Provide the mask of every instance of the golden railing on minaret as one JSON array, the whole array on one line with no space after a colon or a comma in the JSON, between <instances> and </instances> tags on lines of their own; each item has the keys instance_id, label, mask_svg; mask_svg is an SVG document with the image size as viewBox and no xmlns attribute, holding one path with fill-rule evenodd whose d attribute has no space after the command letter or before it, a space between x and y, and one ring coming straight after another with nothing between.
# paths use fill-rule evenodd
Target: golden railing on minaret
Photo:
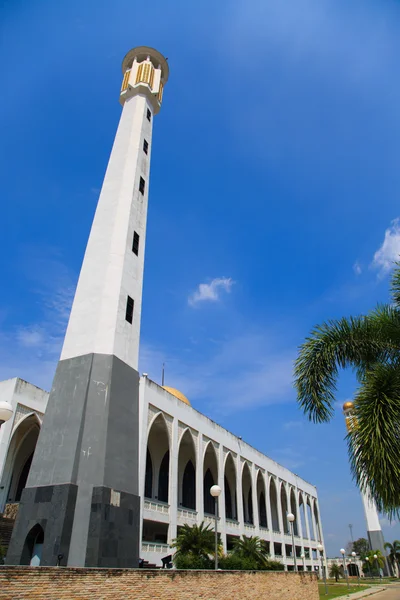
<instances>
[{"instance_id":1,"label":"golden railing on minaret","mask_svg":"<svg viewBox=\"0 0 400 600\"><path fill-rule=\"evenodd\" d=\"M128 86L129 78L131 71L129 68L125 73L123 79L122 85L121 88L121 92L126 90Z\"/></svg>"}]
</instances>

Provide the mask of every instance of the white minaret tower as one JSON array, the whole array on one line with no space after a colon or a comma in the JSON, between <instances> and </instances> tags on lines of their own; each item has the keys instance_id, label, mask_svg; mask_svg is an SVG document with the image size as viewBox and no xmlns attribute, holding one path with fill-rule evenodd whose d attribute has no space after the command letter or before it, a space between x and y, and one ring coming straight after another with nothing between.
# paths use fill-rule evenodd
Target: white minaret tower
<instances>
[{"instance_id":1,"label":"white minaret tower","mask_svg":"<svg viewBox=\"0 0 400 600\"><path fill-rule=\"evenodd\" d=\"M361 496L364 509L365 517L366 521L368 538L371 550L380 550L383 556L386 556L386 552L384 548L384 539L379 519L379 516L375 502L368 492L361 492ZM353 402L348 401L343 404L343 411L345 416L346 426L349 432L357 426L357 419L355 415Z\"/></svg>"},{"instance_id":2,"label":"white minaret tower","mask_svg":"<svg viewBox=\"0 0 400 600\"><path fill-rule=\"evenodd\" d=\"M123 80L120 95L122 111L85 253L60 360L55 375L46 413L7 556L7 564L30 564L33 552L42 565L68 564L72 566L133 567L138 565L139 552L140 508L138 481L139 376L138 363L145 244L153 118L160 110L163 91L169 72L166 60L158 51L147 47L136 47L122 60Z\"/></svg>"}]
</instances>

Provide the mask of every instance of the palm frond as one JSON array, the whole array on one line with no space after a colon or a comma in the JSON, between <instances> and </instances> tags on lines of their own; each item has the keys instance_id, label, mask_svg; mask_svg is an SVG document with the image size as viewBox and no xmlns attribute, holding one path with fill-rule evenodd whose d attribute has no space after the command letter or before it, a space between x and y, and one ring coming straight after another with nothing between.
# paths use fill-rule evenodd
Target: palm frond
<instances>
[{"instance_id":1,"label":"palm frond","mask_svg":"<svg viewBox=\"0 0 400 600\"><path fill-rule=\"evenodd\" d=\"M395 306L400 309L400 262L395 263L396 267L392 273L391 284L391 293Z\"/></svg>"}]
</instances>

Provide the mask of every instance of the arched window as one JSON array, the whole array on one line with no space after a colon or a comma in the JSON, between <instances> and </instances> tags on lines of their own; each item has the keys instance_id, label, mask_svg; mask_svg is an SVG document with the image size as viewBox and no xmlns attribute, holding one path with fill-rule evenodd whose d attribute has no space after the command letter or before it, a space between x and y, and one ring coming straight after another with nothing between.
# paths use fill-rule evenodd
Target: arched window
<instances>
[{"instance_id":1,"label":"arched window","mask_svg":"<svg viewBox=\"0 0 400 600\"><path fill-rule=\"evenodd\" d=\"M26 485L30 469L40 430L40 422L35 414L31 414L21 421L15 430L10 441L8 448L1 484L7 491L6 502L20 502L22 492Z\"/></svg>"},{"instance_id":2,"label":"arched window","mask_svg":"<svg viewBox=\"0 0 400 600\"><path fill-rule=\"evenodd\" d=\"M170 465L169 444L169 437L165 417L160 413L154 420L149 431L148 438L146 458L146 470L143 484L146 497L168 503L169 497L169 469Z\"/></svg>"},{"instance_id":3,"label":"arched window","mask_svg":"<svg viewBox=\"0 0 400 600\"><path fill-rule=\"evenodd\" d=\"M215 515L215 499L211 496L210 491L211 488L215 483L213 476L210 469L207 469L204 478L204 513Z\"/></svg>"},{"instance_id":4,"label":"arched window","mask_svg":"<svg viewBox=\"0 0 400 600\"><path fill-rule=\"evenodd\" d=\"M36 524L29 532L26 537L21 557L21 564L26 565L39 566L41 561L41 557L44 540L44 531L40 524Z\"/></svg>"},{"instance_id":5,"label":"arched window","mask_svg":"<svg viewBox=\"0 0 400 600\"><path fill-rule=\"evenodd\" d=\"M153 495L152 493L153 487L153 469L151 456L149 450L147 448L146 463L145 486L145 497L146 497L151 499Z\"/></svg>"},{"instance_id":6,"label":"arched window","mask_svg":"<svg viewBox=\"0 0 400 600\"><path fill-rule=\"evenodd\" d=\"M291 487L290 498L290 503L291 507L290 509L291 513L295 516L295 520L293 523L293 529L294 535L298 536L299 535L298 530L299 532L298 525L298 518L297 509L294 490Z\"/></svg>"},{"instance_id":7,"label":"arched window","mask_svg":"<svg viewBox=\"0 0 400 600\"><path fill-rule=\"evenodd\" d=\"M179 446L178 459L178 505L192 510L196 510L196 453L194 440L191 432L188 428L182 436Z\"/></svg>"},{"instance_id":8,"label":"arched window","mask_svg":"<svg viewBox=\"0 0 400 600\"><path fill-rule=\"evenodd\" d=\"M308 536L306 524L305 507L303 495L301 492L299 495L299 513L300 511L299 520L300 518L302 524L302 528L303 538L307 538Z\"/></svg>"},{"instance_id":9,"label":"arched window","mask_svg":"<svg viewBox=\"0 0 400 600\"><path fill-rule=\"evenodd\" d=\"M165 454L162 460L160 467L158 485L158 499L162 502L168 502L169 478L169 449Z\"/></svg>"},{"instance_id":10,"label":"arched window","mask_svg":"<svg viewBox=\"0 0 400 600\"><path fill-rule=\"evenodd\" d=\"M195 469L193 464L190 459L187 464L183 475L182 494L182 506L190 509L195 510L196 504L196 497L195 474Z\"/></svg>"},{"instance_id":11,"label":"arched window","mask_svg":"<svg viewBox=\"0 0 400 600\"><path fill-rule=\"evenodd\" d=\"M281 505L282 513L283 525L284 533L290 533L289 527L289 523L287 517L288 512L287 496L285 487L282 483L281 486Z\"/></svg>"},{"instance_id":12,"label":"arched window","mask_svg":"<svg viewBox=\"0 0 400 600\"><path fill-rule=\"evenodd\" d=\"M244 519L245 523L253 524L253 505L252 486L251 475L249 467L247 463L245 463L243 468L242 475L242 483L243 505Z\"/></svg>"},{"instance_id":13,"label":"arched window","mask_svg":"<svg viewBox=\"0 0 400 600\"><path fill-rule=\"evenodd\" d=\"M257 476L257 495L258 507L259 525L266 528L268 527L267 518L266 502L265 491L265 485L263 476L260 470Z\"/></svg>"},{"instance_id":14,"label":"arched window","mask_svg":"<svg viewBox=\"0 0 400 600\"><path fill-rule=\"evenodd\" d=\"M203 492L204 512L213 515L215 514L215 500L210 493L210 488L218 482L218 467L217 458L214 446L211 442L209 442L204 455L203 468L204 477L203 478Z\"/></svg>"},{"instance_id":15,"label":"arched window","mask_svg":"<svg viewBox=\"0 0 400 600\"><path fill-rule=\"evenodd\" d=\"M230 519L237 520L237 513L236 490L236 470L234 462L231 454L229 453L227 456L225 463L224 483L225 493L225 512L226 518Z\"/></svg>"},{"instance_id":16,"label":"arched window","mask_svg":"<svg viewBox=\"0 0 400 600\"><path fill-rule=\"evenodd\" d=\"M278 506L277 491L275 482L272 476L270 482L270 499L271 507L272 527L274 532L280 532Z\"/></svg>"},{"instance_id":17,"label":"arched window","mask_svg":"<svg viewBox=\"0 0 400 600\"><path fill-rule=\"evenodd\" d=\"M317 506L317 502L318 501L314 500L314 513L316 528L316 532L317 540L320 541L321 541L321 534L320 527L318 510Z\"/></svg>"},{"instance_id":18,"label":"arched window","mask_svg":"<svg viewBox=\"0 0 400 600\"><path fill-rule=\"evenodd\" d=\"M310 499L311 498L307 497L306 504L307 515L310 531L310 537L313 541L314 540L316 539L315 534L313 523L312 512L311 506Z\"/></svg>"}]
</instances>

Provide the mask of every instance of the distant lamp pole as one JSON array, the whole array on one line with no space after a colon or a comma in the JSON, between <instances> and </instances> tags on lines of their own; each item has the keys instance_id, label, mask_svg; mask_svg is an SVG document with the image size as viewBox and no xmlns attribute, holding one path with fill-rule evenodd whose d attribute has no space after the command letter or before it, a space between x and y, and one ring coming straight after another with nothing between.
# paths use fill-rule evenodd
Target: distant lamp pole
<instances>
[{"instance_id":1,"label":"distant lamp pole","mask_svg":"<svg viewBox=\"0 0 400 600\"><path fill-rule=\"evenodd\" d=\"M10 403L9 403L5 401L0 401L0 426L11 418L13 414L13 409Z\"/></svg>"},{"instance_id":2,"label":"distant lamp pole","mask_svg":"<svg viewBox=\"0 0 400 600\"><path fill-rule=\"evenodd\" d=\"M348 577L348 573L346 565L345 556L345 550L343 547L340 551L340 552L342 555L343 564L344 572L346 579L348 589L350 589Z\"/></svg>"},{"instance_id":3,"label":"distant lamp pole","mask_svg":"<svg viewBox=\"0 0 400 600\"><path fill-rule=\"evenodd\" d=\"M302 559L303 565L303 570L305 573L306 569L306 565L305 561L306 557L304 552L302 553L300 558Z\"/></svg>"},{"instance_id":4,"label":"distant lamp pole","mask_svg":"<svg viewBox=\"0 0 400 600\"><path fill-rule=\"evenodd\" d=\"M356 563L356 551L355 553L353 550L352 555L355 565L355 567L357 571L358 585L360 585L360 574L358 565Z\"/></svg>"},{"instance_id":5,"label":"distant lamp pole","mask_svg":"<svg viewBox=\"0 0 400 600\"><path fill-rule=\"evenodd\" d=\"M217 532L218 524L218 499L222 491L218 485L213 485L210 489L210 493L215 499L215 570L219 569L218 568L218 530Z\"/></svg>"},{"instance_id":6,"label":"distant lamp pole","mask_svg":"<svg viewBox=\"0 0 400 600\"><path fill-rule=\"evenodd\" d=\"M321 568L323 576L325 588L325 595L328 595L328 589L327 585L326 572L324 564L323 556L324 548L322 544L319 544L317 547L318 552L319 550L320 556Z\"/></svg>"},{"instance_id":7,"label":"distant lamp pole","mask_svg":"<svg viewBox=\"0 0 400 600\"><path fill-rule=\"evenodd\" d=\"M371 572L370 557L368 556L366 556L365 559L367 561L368 565L369 576L371 577Z\"/></svg>"},{"instance_id":8,"label":"distant lamp pole","mask_svg":"<svg viewBox=\"0 0 400 600\"><path fill-rule=\"evenodd\" d=\"M296 552L294 536L294 525L295 517L293 513L288 513L287 516L291 532L292 540L292 550L294 561L294 570L298 572L296 556Z\"/></svg>"}]
</instances>

